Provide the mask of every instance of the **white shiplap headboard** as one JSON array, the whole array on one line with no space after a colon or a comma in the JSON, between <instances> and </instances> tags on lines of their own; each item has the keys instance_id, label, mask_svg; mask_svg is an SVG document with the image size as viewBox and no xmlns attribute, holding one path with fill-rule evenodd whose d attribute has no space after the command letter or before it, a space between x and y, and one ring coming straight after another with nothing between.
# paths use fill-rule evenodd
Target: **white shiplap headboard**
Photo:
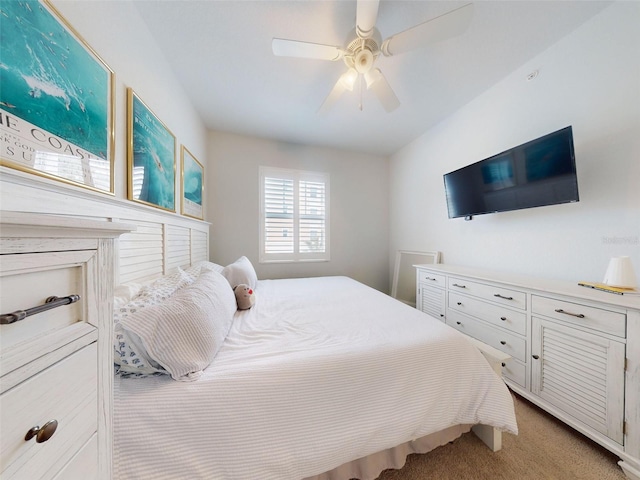
<instances>
[{"instance_id":1,"label":"white shiplap headboard","mask_svg":"<svg viewBox=\"0 0 640 480\"><path fill-rule=\"evenodd\" d=\"M177 225L166 219L162 222L152 222L128 219L117 219L120 221L137 226L136 231L121 236L119 242L119 253L118 278L120 283L143 280L172 272L178 267L187 267L200 261L208 259L208 223L206 231L196 227L200 225Z\"/></svg>"},{"instance_id":2,"label":"white shiplap headboard","mask_svg":"<svg viewBox=\"0 0 640 480\"><path fill-rule=\"evenodd\" d=\"M116 267L116 283L147 280L165 274L172 273L178 267L187 267L200 261L209 259L209 223L106 195L44 179L36 178L27 174L2 167L0 179L0 204L3 211L48 214L117 222L135 226L135 231L122 235L118 243L118 263Z\"/></svg>"}]
</instances>

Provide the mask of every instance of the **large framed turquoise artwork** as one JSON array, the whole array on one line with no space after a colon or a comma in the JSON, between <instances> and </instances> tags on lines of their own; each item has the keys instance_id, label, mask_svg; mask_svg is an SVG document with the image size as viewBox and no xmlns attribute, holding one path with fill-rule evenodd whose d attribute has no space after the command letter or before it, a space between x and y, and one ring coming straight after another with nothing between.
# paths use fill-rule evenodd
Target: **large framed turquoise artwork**
<instances>
[{"instance_id":1,"label":"large framed turquoise artwork","mask_svg":"<svg viewBox=\"0 0 640 480\"><path fill-rule=\"evenodd\" d=\"M202 220L203 218L203 203L202 203L204 183L204 167L199 162L183 144L181 147L181 165L182 187L182 192L181 213L186 216Z\"/></svg>"},{"instance_id":2,"label":"large framed turquoise artwork","mask_svg":"<svg viewBox=\"0 0 640 480\"><path fill-rule=\"evenodd\" d=\"M176 211L175 189L176 185L176 161L175 157L176 141L175 137L165 125L138 96L132 89L127 88L127 148L128 170L128 199L132 200L172 212Z\"/></svg>"},{"instance_id":3,"label":"large framed turquoise artwork","mask_svg":"<svg viewBox=\"0 0 640 480\"><path fill-rule=\"evenodd\" d=\"M48 1L22 0L0 2L0 43L2 50L0 62L0 165L109 194L114 194L114 74L108 66L77 32Z\"/></svg>"}]
</instances>

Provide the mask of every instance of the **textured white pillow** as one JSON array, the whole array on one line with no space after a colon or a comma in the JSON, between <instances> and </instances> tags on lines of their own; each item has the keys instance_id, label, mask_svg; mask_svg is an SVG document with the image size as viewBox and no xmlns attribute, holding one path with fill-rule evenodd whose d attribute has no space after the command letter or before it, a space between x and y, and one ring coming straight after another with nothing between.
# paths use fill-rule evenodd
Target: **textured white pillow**
<instances>
[{"instance_id":1,"label":"textured white pillow","mask_svg":"<svg viewBox=\"0 0 640 480\"><path fill-rule=\"evenodd\" d=\"M114 290L114 309L118 309L129 302L137 295L142 288L143 285L140 283L131 282L124 284L118 285Z\"/></svg>"},{"instance_id":2,"label":"textured white pillow","mask_svg":"<svg viewBox=\"0 0 640 480\"><path fill-rule=\"evenodd\" d=\"M175 273L161 277L148 283L141 284L136 294L125 304L117 307L114 304L114 323L118 323L123 318L149 305L155 305L167 299L179 289L193 282L193 279L182 270L178 269Z\"/></svg>"},{"instance_id":3,"label":"textured white pillow","mask_svg":"<svg viewBox=\"0 0 640 480\"><path fill-rule=\"evenodd\" d=\"M248 284L252 289L256 289L257 279L257 275L253 266L246 256L242 256L233 263L226 266L222 273L228 281L232 288L240 284Z\"/></svg>"},{"instance_id":4,"label":"textured white pillow","mask_svg":"<svg viewBox=\"0 0 640 480\"><path fill-rule=\"evenodd\" d=\"M201 274L194 283L180 290L163 303L147 307L122 319L121 323L124 329L134 333L140 339L149 358L158 363L176 380L187 381L196 380L215 357L229 331L236 309L235 295L224 277L215 271L203 266Z\"/></svg>"},{"instance_id":5,"label":"textured white pillow","mask_svg":"<svg viewBox=\"0 0 640 480\"><path fill-rule=\"evenodd\" d=\"M206 261L202 261L184 270L187 276L194 280L200 275L202 267L205 266L210 269L217 271L218 273L222 273L224 267L221 265Z\"/></svg>"}]
</instances>

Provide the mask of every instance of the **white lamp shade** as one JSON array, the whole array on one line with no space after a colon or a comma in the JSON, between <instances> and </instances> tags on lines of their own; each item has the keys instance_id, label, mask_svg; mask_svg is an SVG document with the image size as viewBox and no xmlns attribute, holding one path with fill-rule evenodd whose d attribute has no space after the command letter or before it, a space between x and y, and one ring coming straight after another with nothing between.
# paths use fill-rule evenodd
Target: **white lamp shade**
<instances>
[{"instance_id":1,"label":"white lamp shade","mask_svg":"<svg viewBox=\"0 0 640 480\"><path fill-rule=\"evenodd\" d=\"M637 284L633 267L630 257L626 256L619 257L613 257L610 261L604 277L603 283L612 287L625 288L635 288Z\"/></svg>"}]
</instances>

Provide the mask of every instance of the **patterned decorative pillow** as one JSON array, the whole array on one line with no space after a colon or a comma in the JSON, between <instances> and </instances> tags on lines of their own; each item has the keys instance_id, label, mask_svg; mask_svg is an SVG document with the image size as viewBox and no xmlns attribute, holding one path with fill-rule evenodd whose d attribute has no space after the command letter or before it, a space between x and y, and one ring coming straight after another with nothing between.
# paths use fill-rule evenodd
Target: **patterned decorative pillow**
<instances>
[{"instance_id":1,"label":"patterned decorative pillow","mask_svg":"<svg viewBox=\"0 0 640 480\"><path fill-rule=\"evenodd\" d=\"M162 366L150 358L147 353L140 338L134 333L124 329L121 323L117 323L114 330L115 340L114 348L115 346L114 362L117 366L116 373L130 373L141 374L166 373Z\"/></svg>"},{"instance_id":2,"label":"patterned decorative pillow","mask_svg":"<svg viewBox=\"0 0 640 480\"><path fill-rule=\"evenodd\" d=\"M229 282L232 288L240 284L244 284L249 285L251 289L255 289L257 282L257 275L253 266L250 261L246 256L242 256L233 263L226 266L222 273Z\"/></svg>"},{"instance_id":3,"label":"patterned decorative pillow","mask_svg":"<svg viewBox=\"0 0 640 480\"><path fill-rule=\"evenodd\" d=\"M147 369L153 368L155 364L167 371L175 380L190 381L198 379L204 370L211 362L222 345L230 329L236 309L235 296L226 279L219 273L207 267L203 267L200 275L194 283L180 290L164 302L144 308L129 316L122 318L121 325L124 333L131 332L130 339L141 342L142 349L137 350L139 363L145 363L146 368L140 368L140 373L150 373Z\"/></svg>"}]
</instances>

